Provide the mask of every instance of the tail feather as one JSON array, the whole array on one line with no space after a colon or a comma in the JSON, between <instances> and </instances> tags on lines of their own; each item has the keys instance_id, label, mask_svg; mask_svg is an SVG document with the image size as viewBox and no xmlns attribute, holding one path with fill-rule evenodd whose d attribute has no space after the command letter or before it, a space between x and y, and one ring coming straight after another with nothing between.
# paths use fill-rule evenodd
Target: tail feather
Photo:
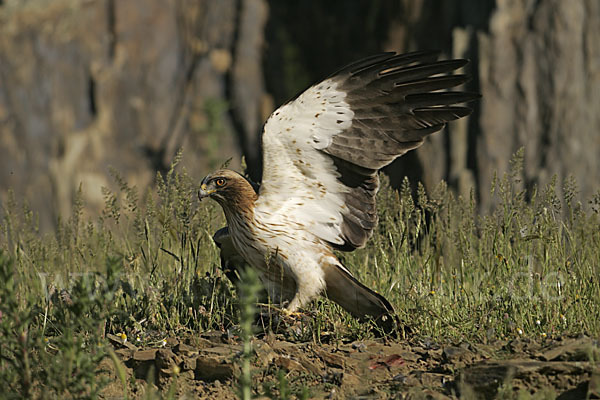
<instances>
[{"instance_id":1,"label":"tail feather","mask_svg":"<svg viewBox=\"0 0 600 400\"><path fill-rule=\"evenodd\" d=\"M362 320L373 318L375 322L384 332L389 333L393 332L397 327L397 319L394 309L387 299L381 295L370 289L360 282L354 277L343 267L335 264L329 264L324 267L327 297L335 302L354 316Z\"/></svg>"}]
</instances>

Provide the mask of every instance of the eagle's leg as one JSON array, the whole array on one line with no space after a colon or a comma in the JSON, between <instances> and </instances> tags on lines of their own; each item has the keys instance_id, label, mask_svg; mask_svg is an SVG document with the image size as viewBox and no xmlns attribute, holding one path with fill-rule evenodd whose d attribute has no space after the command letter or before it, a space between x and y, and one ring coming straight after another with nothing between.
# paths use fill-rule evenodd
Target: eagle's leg
<instances>
[{"instance_id":1,"label":"eagle's leg","mask_svg":"<svg viewBox=\"0 0 600 400\"><path fill-rule=\"evenodd\" d=\"M300 308L309 303L323 293L326 287L324 277L320 267L315 267L303 273L296 274L296 293L285 309L290 313L296 312Z\"/></svg>"},{"instance_id":2,"label":"eagle's leg","mask_svg":"<svg viewBox=\"0 0 600 400\"><path fill-rule=\"evenodd\" d=\"M309 302L316 297L318 293L313 294L311 293L307 293L304 289L301 294L298 285L294 288L295 290L291 292L280 282L275 282L265 279L263 282L271 301L275 304L279 304L286 313L292 313Z\"/></svg>"},{"instance_id":3,"label":"eagle's leg","mask_svg":"<svg viewBox=\"0 0 600 400\"><path fill-rule=\"evenodd\" d=\"M296 295L284 310L288 313L293 313L297 311L303 304L304 303L300 300L298 295Z\"/></svg>"},{"instance_id":4,"label":"eagle's leg","mask_svg":"<svg viewBox=\"0 0 600 400\"><path fill-rule=\"evenodd\" d=\"M261 279L269 298L271 303L276 306L283 307L290 302L293 297L295 292L295 287L289 288L284 283L280 282L275 282L267 278L268 277L261 276Z\"/></svg>"}]
</instances>

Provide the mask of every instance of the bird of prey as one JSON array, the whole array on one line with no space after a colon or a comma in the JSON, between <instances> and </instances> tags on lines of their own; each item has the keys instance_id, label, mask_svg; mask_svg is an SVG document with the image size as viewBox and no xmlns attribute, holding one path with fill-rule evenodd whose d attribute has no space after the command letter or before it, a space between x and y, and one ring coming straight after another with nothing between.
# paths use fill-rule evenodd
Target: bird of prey
<instances>
[{"instance_id":1,"label":"bird of prey","mask_svg":"<svg viewBox=\"0 0 600 400\"><path fill-rule=\"evenodd\" d=\"M351 251L365 245L377 225L376 196L379 186L378 171L403 154L420 146L426 137L443 129L446 123L469 115L472 110L461 104L478 98L479 94L448 90L466 82L469 77L453 72L467 64L467 60L457 59L439 61L437 52L418 52L398 54L392 52L375 55L350 64L312 86L272 113L265 124L262 138L263 166L262 181L257 191L240 173L225 169L216 170L203 179L198 194L200 199L209 197L221 204L229 227L216 233L215 239L232 262L238 263L244 260L257 271L270 296L285 305L288 313L306 305L320 295L325 295L361 320L371 317L385 326L394 314L393 306L382 296L360 283L335 255L334 250Z\"/></svg>"}]
</instances>

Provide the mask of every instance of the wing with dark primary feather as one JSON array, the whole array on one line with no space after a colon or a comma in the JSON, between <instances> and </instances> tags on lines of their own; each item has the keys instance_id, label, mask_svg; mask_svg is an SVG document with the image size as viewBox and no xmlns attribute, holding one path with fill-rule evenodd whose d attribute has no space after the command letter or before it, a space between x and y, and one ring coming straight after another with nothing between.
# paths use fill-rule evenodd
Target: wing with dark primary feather
<instances>
[{"instance_id":1,"label":"wing with dark primary feather","mask_svg":"<svg viewBox=\"0 0 600 400\"><path fill-rule=\"evenodd\" d=\"M348 65L321 82L311 87L294 99L274 112L265 125L263 137L264 169L259 198L255 207L279 211L291 220L300 222L313 234L337 248L348 251L363 246L371 235L377 223L375 196L379 188L378 171L406 152L419 147L427 136L442 129L449 122L471 114L471 109L460 104L479 98L478 94L449 90L468 81L466 74L451 74L468 63L465 59L437 61L438 54L434 52L415 52L401 55L390 53L379 54Z\"/></svg>"}]
</instances>

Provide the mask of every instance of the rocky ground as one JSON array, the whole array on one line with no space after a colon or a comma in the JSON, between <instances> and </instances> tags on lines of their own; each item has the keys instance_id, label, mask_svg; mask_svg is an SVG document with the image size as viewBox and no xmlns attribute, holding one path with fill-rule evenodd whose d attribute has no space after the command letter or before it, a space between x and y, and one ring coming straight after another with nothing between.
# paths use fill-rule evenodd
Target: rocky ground
<instances>
[{"instance_id":1,"label":"rocky ground","mask_svg":"<svg viewBox=\"0 0 600 400\"><path fill-rule=\"evenodd\" d=\"M269 334L254 340L253 379L257 397L285 398L280 391L287 391L290 398L306 396L310 398L397 398L401 399L510 398L510 392L524 396L527 392L543 398L573 399L600 398L600 349L598 341L585 336L570 338L499 340L483 344L465 342L443 345L429 339L410 339L406 341L388 341L381 339L331 343L295 343L284 340L282 335ZM147 381L153 381L160 390L176 389L177 396L219 399L235 398L242 346L236 339L220 333L207 333L186 338L169 338L150 348L140 348L115 336L110 337L116 353L126 368L129 398L141 398L148 389ZM124 385L117 379L113 360L105 360L103 370L115 379L103 392L104 398L122 398Z\"/></svg>"}]
</instances>

